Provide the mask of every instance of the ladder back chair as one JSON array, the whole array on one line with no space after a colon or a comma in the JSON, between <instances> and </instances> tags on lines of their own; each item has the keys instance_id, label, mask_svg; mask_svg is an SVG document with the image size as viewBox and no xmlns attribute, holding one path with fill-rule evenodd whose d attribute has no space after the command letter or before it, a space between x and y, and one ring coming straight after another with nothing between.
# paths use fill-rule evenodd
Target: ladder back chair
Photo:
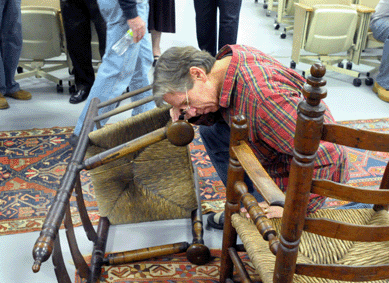
<instances>
[{"instance_id":1,"label":"ladder back chair","mask_svg":"<svg viewBox=\"0 0 389 283\"><path fill-rule=\"evenodd\" d=\"M314 161L320 141L324 141L355 148L389 153L389 134L350 128L335 124L324 124L323 116L326 109L320 100L326 97L324 74L325 67L316 63L312 68L303 90L305 98L298 104L298 114L294 142L294 154L289 176L288 188L284 200L280 191L256 158L247 141L248 132L245 117L237 116L231 128L230 159L225 214L220 282L230 282L233 278L233 270L234 266L242 282L252 282L236 251L245 250L262 282L277 282L281 283L296 282L389 282L389 165L386 166L379 190L354 187L322 179L313 179ZM352 202L374 204L371 209L321 209L307 216L307 209L310 193ZM254 197L247 192L247 187L242 180L245 171L269 204L284 206L283 217L279 219L268 219ZM249 213L250 219L239 212L241 202ZM237 236L241 239L243 246L236 244Z\"/></svg>"},{"instance_id":2,"label":"ladder back chair","mask_svg":"<svg viewBox=\"0 0 389 283\"><path fill-rule=\"evenodd\" d=\"M78 141L64 175L52 206L49 211L39 237L34 245L33 252L34 262L33 271L38 272L42 263L52 256L58 282L64 283L71 282L64 263L58 231L63 220L73 261L80 277L87 279L87 282L99 282L102 265L115 265L144 260L153 257L181 252L185 252L190 262L200 265L210 261L210 250L204 245L202 217L198 188L187 145L191 142L194 136L194 131L191 125L184 121L170 122L169 106L154 109L115 123L100 127L99 121L154 100L149 97L124 105L98 116L98 109L120 101L151 89L151 85L107 101L100 103L98 98L92 98ZM135 223L180 218L190 218L192 222L192 231L193 239L192 243L182 242L158 246L158 241L153 247L136 249L131 251L105 254L110 225L129 223ZM74 232L70 211L69 199L73 191L76 193L77 205L86 235L93 244L92 258L89 266L79 250ZM96 231L88 216L83 199L80 176L80 172L85 169L90 172L100 217L98 226ZM93 131L96 123L98 129Z\"/></svg>"}]
</instances>

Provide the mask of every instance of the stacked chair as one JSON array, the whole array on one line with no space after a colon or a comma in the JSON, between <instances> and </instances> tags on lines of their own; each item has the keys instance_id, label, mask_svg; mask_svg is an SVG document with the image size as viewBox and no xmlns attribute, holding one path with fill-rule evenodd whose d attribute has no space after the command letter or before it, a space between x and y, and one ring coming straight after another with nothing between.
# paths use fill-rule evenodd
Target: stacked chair
<instances>
[{"instance_id":1,"label":"stacked chair","mask_svg":"<svg viewBox=\"0 0 389 283\"><path fill-rule=\"evenodd\" d=\"M275 29L279 29L282 25L287 25L283 28L283 32L280 35L282 39L285 39L287 35L287 32L293 30L294 26L294 20L295 6L294 4L299 2L299 0L281 0L278 5L277 12L277 14L275 22Z\"/></svg>"},{"instance_id":2,"label":"stacked chair","mask_svg":"<svg viewBox=\"0 0 389 283\"><path fill-rule=\"evenodd\" d=\"M369 29L366 36L366 40L364 44L359 47L361 48L360 52L355 52L355 57L353 61L359 64L365 65L373 67L367 74L367 78L365 80L366 85L373 85L374 81L370 76L375 73L379 71L379 68L381 64L382 52L383 47L384 43L374 38L371 30ZM379 0L357 0L357 4L359 4L370 8L375 9L376 5L378 4Z\"/></svg>"},{"instance_id":3,"label":"stacked chair","mask_svg":"<svg viewBox=\"0 0 389 283\"><path fill-rule=\"evenodd\" d=\"M43 77L57 84L57 92L63 92L63 83L61 79L53 75L52 72L66 68L71 67L71 60L67 55L64 31L60 10L59 1L47 0L23 0L21 9L22 21L23 46L18 68L18 73L14 79L20 79L33 76L39 78ZM65 58L58 58L63 54Z\"/></svg>"},{"instance_id":4,"label":"stacked chair","mask_svg":"<svg viewBox=\"0 0 389 283\"><path fill-rule=\"evenodd\" d=\"M154 109L116 123L99 127L99 121L151 101L153 97L147 97L138 101L119 107L102 115L97 115L98 109L121 101L150 89L149 86L130 93L126 93L119 97L102 103L96 98L92 99L79 139L57 193L33 250L34 261L33 272L38 272L42 263L52 255L58 282L64 283L71 282L64 264L58 232L62 220L67 230L67 236L74 263L80 276L90 282L99 282L102 265L124 264L129 262L138 261L157 256L181 252L185 252L190 262L200 265L210 261L210 252L203 242L203 229L199 190L187 146L193 138L194 132L190 124L184 121L170 122L169 106ZM104 254L110 225L145 222L177 218L191 218L193 239L191 243L183 242L160 246L156 243L153 247L111 254ZM77 204L85 231L89 240L94 243L90 268L78 248L70 215L69 199L73 191L77 196ZM97 232L90 222L83 200L80 178L80 171L85 169L90 171L100 216ZM95 124L99 129L93 131Z\"/></svg>"},{"instance_id":5,"label":"stacked chair","mask_svg":"<svg viewBox=\"0 0 389 283\"><path fill-rule=\"evenodd\" d=\"M323 123L323 116L326 109L320 100L326 97L324 74L326 69L318 63L311 67L311 73L303 90L305 98L298 106L298 114L294 142L294 155L290 171L288 187L285 197L267 174L255 156L247 141L248 131L245 117L237 116L231 129L230 160L228 172L227 199L225 210L225 217L220 282L230 282L234 279L233 274L234 267L240 282L250 282L254 279L264 283L269 282L287 283L292 282L389 282L389 168L387 164L379 190L354 187L325 180L313 179L314 161L320 141L330 142L350 147L383 152L389 152L389 134L349 128L341 125ZM372 209L320 209L316 212L307 215L307 209L310 193L321 195L347 201L374 204ZM278 205L284 207L282 219L268 219L254 197L247 192L247 185L242 181L245 171L269 205ZM260 278L250 278L237 252L241 250L246 251ZM241 202L249 213L250 219L240 212ZM244 245L236 245L238 235Z\"/></svg>"},{"instance_id":6,"label":"stacked chair","mask_svg":"<svg viewBox=\"0 0 389 283\"><path fill-rule=\"evenodd\" d=\"M374 9L358 4L352 4L350 0L300 0L295 6L293 42L291 59L292 59L291 67L294 68L298 62L302 62L311 65L319 61L329 70L354 77L353 85L358 86L362 83L359 78L360 72L352 70L352 62L359 64L358 58L360 53L365 45L371 15L374 11ZM347 60L346 68L344 68L343 61ZM303 50L306 54L301 54Z\"/></svg>"}]
</instances>

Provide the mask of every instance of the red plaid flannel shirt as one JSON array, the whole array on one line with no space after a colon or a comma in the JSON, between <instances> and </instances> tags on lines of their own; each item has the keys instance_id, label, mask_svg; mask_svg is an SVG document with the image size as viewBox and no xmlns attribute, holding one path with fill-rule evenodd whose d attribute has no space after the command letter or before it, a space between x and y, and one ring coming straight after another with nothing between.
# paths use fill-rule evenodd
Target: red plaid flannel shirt
<instances>
[{"instance_id":1,"label":"red plaid flannel shirt","mask_svg":"<svg viewBox=\"0 0 389 283\"><path fill-rule=\"evenodd\" d=\"M306 80L293 70L284 66L273 58L254 48L240 45L230 45L222 48L217 55L217 60L229 55L232 56L226 75L219 100L220 110L225 120L231 125L231 120L234 115L242 114L246 116L250 128L249 139L255 153L268 173L279 187L285 192L287 188L288 178L293 151L294 141L294 134L297 116L297 106L302 97L302 88ZM344 147L321 141L315 162L314 177L332 180L338 182L345 182L349 179L348 170L347 154ZM312 194L309 205L309 209L312 213L324 204L325 197ZM324 119L326 123L335 123L331 113L327 109Z\"/></svg>"}]
</instances>

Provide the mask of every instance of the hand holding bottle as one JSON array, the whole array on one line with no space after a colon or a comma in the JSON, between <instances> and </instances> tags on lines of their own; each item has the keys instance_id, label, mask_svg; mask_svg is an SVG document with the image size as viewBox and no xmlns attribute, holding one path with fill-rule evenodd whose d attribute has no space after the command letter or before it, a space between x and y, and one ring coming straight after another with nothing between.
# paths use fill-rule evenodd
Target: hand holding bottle
<instances>
[{"instance_id":1,"label":"hand holding bottle","mask_svg":"<svg viewBox=\"0 0 389 283\"><path fill-rule=\"evenodd\" d=\"M136 43L140 41L144 36L146 33L146 24L139 15L136 18L130 19L127 20L127 23L130 29L132 30L133 34L133 39L134 43Z\"/></svg>"}]
</instances>

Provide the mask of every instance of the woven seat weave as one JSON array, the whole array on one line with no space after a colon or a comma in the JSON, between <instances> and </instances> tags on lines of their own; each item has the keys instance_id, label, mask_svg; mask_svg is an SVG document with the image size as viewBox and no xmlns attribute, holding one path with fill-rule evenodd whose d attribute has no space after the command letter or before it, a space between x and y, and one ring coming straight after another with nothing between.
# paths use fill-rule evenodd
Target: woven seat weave
<instances>
[{"instance_id":1,"label":"woven seat weave","mask_svg":"<svg viewBox=\"0 0 389 283\"><path fill-rule=\"evenodd\" d=\"M188 147L178 147L171 144L166 139L143 149L138 152L101 166L90 171L100 215L108 218L112 224L133 223L190 217L192 210L197 208L197 203L194 185L192 165L189 156ZM108 125L101 129L93 132L89 135L90 145L87 151L87 158L105 150L141 136L154 130L165 126L170 119L169 108L157 108L112 125Z\"/></svg>"},{"instance_id":2,"label":"woven seat weave","mask_svg":"<svg viewBox=\"0 0 389 283\"><path fill-rule=\"evenodd\" d=\"M365 266L379 264L389 264L389 242L359 242L345 241L326 237L310 233L304 231L302 235L297 262L297 263L314 264L332 264L360 266ZM248 220L244 215L234 214L232 217L232 223L241 239L251 260L263 282L273 282L273 274L275 262L275 256L270 252L268 242L264 240L251 220ZM310 218L326 218L347 223L363 225L389 225L389 215L387 211L383 211L375 212L371 209L347 209L341 210L327 209L323 209L309 215ZM306 276L296 275L295 273L293 282L302 282L307 283L313 282L324 283L347 282ZM272 219L273 226L279 234L281 227L281 219ZM389 282L389 280L368 281L371 282Z\"/></svg>"}]
</instances>

